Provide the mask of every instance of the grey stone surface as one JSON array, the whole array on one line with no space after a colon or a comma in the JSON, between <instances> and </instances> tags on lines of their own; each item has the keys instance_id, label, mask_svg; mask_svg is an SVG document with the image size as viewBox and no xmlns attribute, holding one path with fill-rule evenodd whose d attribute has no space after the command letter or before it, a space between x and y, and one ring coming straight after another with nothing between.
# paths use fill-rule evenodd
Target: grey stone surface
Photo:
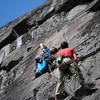
<instances>
[{"instance_id":1,"label":"grey stone surface","mask_svg":"<svg viewBox=\"0 0 100 100\"><path fill-rule=\"evenodd\" d=\"M0 65L3 61L5 56L5 54L4 50L1 50L0 53Z\"/></svg>"},{"instance_id":2,"label":"grey stone surface","mask_svg":"<svg viewBox=\"0 0 100 100\"><path fill-rule=\"evenodd\" d=\"M61 42L65 40L69 42L70 47L73 47L78 53L79 61L80 59L79 65L87 83L89 84L91 83L96 84L91 88L97 88L97 90L92 90L90 94L86 96L84 96L79 100L99 100L100 98L99 94L100 88L100 36L99 31L100 33L100 10L98 9L99 5L98 4L98 0L76 0L62 0L48 0L48 1L39 7L31 11L15 20L0 28L0 48L1 46L0 55L0 64L2 61L2 66L6 66L11 69L7 70L1 70L0 73L0 100L54 100L56 84L57 82L57 69L54 70L51 74L47 73L46 73L35 79L35 74L34 72L35 68L35 64L34 59L35 57L40 55L40 50L39 45L41 42L44 43L51 48L52 46L59 47L61 43ZM72 77L72 79L67 86L69 85L70 87L66 87L66 84L65 85L64 91L62 95L62 99L60 100L72 100L67 98L68 95L66 93L73 94L70 89L71 88L73 91L77 90L77 91L73 93L79 93L78 95L83 93L80 88L80 86L78 82L77 83L74 77ZM68 17L72 18L69 22L67 19ZM69 17L69 16L71 12L73 17ZM4 55L4 51L6 55L5 57ZM95 11L94 13L93 11L94 9ZM13 38L12 40L10 39ZM92 12L91 11L92 8Z\"/></svg>"},{"instance_id":3,"label":"grey stone surface","mask_svg":"<svg viewBox=\"0 0 100 100\"><path fill-rule=\"evenodd\" d=\"M71 20L81 12L85 10L87 7L87 5L79 5L77 6L71 10L68 14L67 19L70 20Z\"/></svg>"}]
</instances>

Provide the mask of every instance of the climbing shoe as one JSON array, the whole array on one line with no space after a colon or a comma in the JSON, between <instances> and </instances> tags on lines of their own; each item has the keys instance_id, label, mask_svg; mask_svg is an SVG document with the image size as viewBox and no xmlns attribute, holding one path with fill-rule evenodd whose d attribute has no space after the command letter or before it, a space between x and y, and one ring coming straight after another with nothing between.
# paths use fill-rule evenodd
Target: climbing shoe
<instances>
[{"instance_id":1,"label":"climbing shoe","mask_svg":"<svg viewBox=\"0 0 100 100\"><path fill-rule=\"evenodd\" d=\"M35 78L39 77L39 75L40 77L42 73L40 72L36 72L35 74Z\"/></svg>"}]
</instances>

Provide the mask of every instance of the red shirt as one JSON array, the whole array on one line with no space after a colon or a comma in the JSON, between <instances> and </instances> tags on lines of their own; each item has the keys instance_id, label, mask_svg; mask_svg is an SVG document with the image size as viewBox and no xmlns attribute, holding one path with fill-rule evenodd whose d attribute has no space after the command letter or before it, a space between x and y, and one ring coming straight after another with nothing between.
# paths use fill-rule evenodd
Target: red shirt
<instances>
[{"instance_id":1,"label":"red shirt","mask_svg":"<svg viewBox=\"0 0 100 100\"><path fill-rule=\"evenodd\" d=\"M61 49L57 54L56 56L68 56L72 58L74 53L75 54L77 55L77 53L74 49L70 48L64 48L66 49Z\"/></svg>"}]
</instances>

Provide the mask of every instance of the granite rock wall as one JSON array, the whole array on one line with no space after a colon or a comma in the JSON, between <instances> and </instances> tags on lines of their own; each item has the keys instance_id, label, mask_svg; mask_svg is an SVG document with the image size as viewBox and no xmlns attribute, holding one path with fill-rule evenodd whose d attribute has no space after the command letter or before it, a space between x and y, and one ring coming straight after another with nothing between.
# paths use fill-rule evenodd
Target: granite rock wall
<instances>
[{"instance_id":1,"label":"granite rock wall","mask_svg":"<svg viewBox=\"0 0 100 100\"><path fill-rule=\"evenodd\" d=\"M46 73L36 79L34 79L34 73L35 65L34 58L40 54L40 50L39 45L41 42L44 43L50 47L50 48L54 46L59 47L61 43L61 42L65 40L69 42L70 47L74 48L78 53L79 61L79 65L87 83L90 84L94 84L92 88L96 88L96 90L92 90L91 93L86 96L84 96L79 100L99 100L100 98L99 93L100 89L100 60L99 62L100 56L100 17L100 1L98 0L76 0L63 0L48 0L43 4L37 8L36 8L24 15L11 22L4 26L0 28L0 83L0 100L54 100L54 95L57 82L57 67L52 73L52 78L49 73ZM71 100L67 93L73 94L70 89L65 84L64 93L63 91L62 96L63 98L60 100ZM78 90L80 87L79 83L72 77L71 82L70 80L69 85L73 91ZM82 93L81 89L79 92Z\"/></svg>"}]
</instances>

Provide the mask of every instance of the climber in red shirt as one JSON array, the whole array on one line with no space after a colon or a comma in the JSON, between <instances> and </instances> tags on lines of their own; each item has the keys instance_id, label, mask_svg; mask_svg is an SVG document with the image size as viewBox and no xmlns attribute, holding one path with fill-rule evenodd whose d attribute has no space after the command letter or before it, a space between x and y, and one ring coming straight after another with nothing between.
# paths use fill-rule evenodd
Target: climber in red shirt
<instances>
[{"instance_id":1,"label":"climber in red shirt","mask_svg":"<svg viewBox=\"0 0 100 100\"><path fill-rule=\"evenodd\" d=\"M74 49L70 48L64 48L66 49L61 49L57 54L57 56L63 56L61 57L66 56L67 56L71 58L73 58L74 53L76 56L77 54L77 53Z\"/></svg>"},{"instance_id":2,"label":"climber in red shirt","mask_svg":"<svg viewBox=\"0 0 100 100\"><path fill-rule=\"evenodd\" d=\"M72 48L70 48L68 47L68 43L67 42L63 42L61 45L61 49L59 51L56 56L57 56L58 68L59 69L58 74L58 83L57 83L55 100L58 100L60 94L62 90L64 83L63 85L64 81L68 81L66 80L64 80L63 78L65 75L67 79L67 76L71 74L75 76L78 80L82 87L84 87L86 90L86 85L82 74L81 71L78 66L78 59L77 55L78 55L76 51Z\"/></svg>"}]
</instances>

